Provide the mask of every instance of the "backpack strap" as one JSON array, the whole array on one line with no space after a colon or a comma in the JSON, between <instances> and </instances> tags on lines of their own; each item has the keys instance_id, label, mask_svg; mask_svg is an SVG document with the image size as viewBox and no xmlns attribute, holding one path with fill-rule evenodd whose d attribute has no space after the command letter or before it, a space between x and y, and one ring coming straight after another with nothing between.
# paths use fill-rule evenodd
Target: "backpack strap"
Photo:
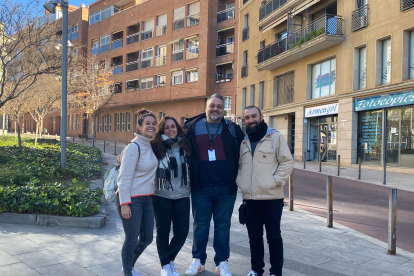
<instances>
[{"instance_id":1,"label":"backpack strap","mask_svg":"<svg viewBox=\"0 0 414 276\"><path fill-rule=\"evenodd\" d=\"M141 153L139 144L135 142L131 142L137 145L138 149L138 154L139 152L138 158L138 162L141 154Z\"/></svg>"}]
</instances>

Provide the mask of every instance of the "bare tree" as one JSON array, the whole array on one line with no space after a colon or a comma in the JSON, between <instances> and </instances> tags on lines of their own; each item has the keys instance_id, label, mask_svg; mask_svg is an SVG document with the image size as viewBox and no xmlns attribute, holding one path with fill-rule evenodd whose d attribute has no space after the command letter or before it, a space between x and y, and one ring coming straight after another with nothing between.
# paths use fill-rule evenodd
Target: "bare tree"
<instances>
[{"instance_id":1,"label":"bare tree","mask_svg":"<svg viewBox=\"0 0 414 276\"><path fill-rule=\"evenodd\" d=\"M93 138L96 139L96 121L100 112L104 110L111 100L115 92L115 85L111 78L112 72L109 68L105 68L105 64L97 61L94 56L90 57L84 57L83 60L78 60L78 67L73 69L72 77L68 87L69 94L68 99L69 107L78 108L84 113L93 118Z\"/></svg>"}]
</instances>

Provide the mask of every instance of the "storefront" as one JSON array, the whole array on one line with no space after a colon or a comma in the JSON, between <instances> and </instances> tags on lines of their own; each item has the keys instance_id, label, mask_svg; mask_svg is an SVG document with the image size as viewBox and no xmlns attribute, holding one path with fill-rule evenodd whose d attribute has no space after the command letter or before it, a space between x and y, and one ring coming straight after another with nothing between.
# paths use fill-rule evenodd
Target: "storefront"
<instances>
[{"instance_id":1,"label":"storefront","mask_svg":"<svg viewBox=\"0 0 414 276\"><path fill-rule=\"evenodd\" d=\"M358 112L358 156L363 164L376 165L382 165L386 159L386 165L414 168L414 127L413 122L414 116L414 90L408 90L404 91L354 100L354 111Z\"/></svg>"},{"instance_id":2,"label":"storefront","mask_svg":"<svg viewBox=\"0 0 414 276\"><path fill-rule=\"evenodd\" d=\"M319 157L322 162L336 162L337 150L337 137L338 103L334 103L315 107L305 108L305 119L308 124L307 160L315 160L319 161Z\"/></svg>"}]
</instances>

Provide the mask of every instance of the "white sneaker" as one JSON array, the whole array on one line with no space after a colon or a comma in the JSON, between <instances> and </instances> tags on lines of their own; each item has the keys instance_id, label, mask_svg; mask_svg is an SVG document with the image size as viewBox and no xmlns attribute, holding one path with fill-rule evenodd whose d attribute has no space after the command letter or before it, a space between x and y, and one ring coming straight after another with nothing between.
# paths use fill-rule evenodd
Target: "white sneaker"
<instances>
[{"instance_id":1,"label":"white sneaker","mask_svg":"<svg viewBox=\"0 0 414 276\"><path fill-rule=\"evenodd\" d=\"M178 271L176 270L175 266L174 261L172 261L169 263L171 270L173 276L178 276L180 275Z\"/></svg>"},{"instance_id":2,"label":"white sneaker","mask_svg":"<svg viewBox=\"0 0 414 276\"><path fill-rule=\"evenodd\" d=\"M172 273L170 265L169 264L164 266L163 266L161 270L161 276L172 276Z\"/></svg>"},{"instance_id":3,"label":"white sneaker","mask_svg":"<svg viewBox=\"0 0 414 276\"><path fill-rule=\"evenodd\" d=\"M132 276L142 276L134 269L136 268L132 268ZM124 275L124 271L122 266L121 271Z\"/></svg>"},{"instance_id":4,"label":"white sneaker","mask_svg":"<svg viewBox=\"0 0 414 276\"><path fill-rule=\"evenodd\" d=\"M196 258L193 258L193 260L188 269L186 270L185 275L188 276L194 276L201 272L202 272L205 270L205 266L201 264L201 263L200 259Z\"/></svg>"},{"instance_id":5,"label":"white sneaker","mask_svg":"<svg viewBox=\"0 0 414 276\"><path fill-rule=\"evenodd\" d=\"M228 261L222 261L224 262L220 262L219 266L216 267L216 273L221 276L232 276L232 275L228 267L227 262Z\"/></svg>"},{"instance_id":6,"label":"white sneaker","mask_svg":"<svg viewBox=\"0 0 414 276\"><path fill-rule=\"evenodd\" d=\"M254 271L253 270L251 271L246 275L249 276L258 276L258 274Z\"/></svg>"}]
</instances>

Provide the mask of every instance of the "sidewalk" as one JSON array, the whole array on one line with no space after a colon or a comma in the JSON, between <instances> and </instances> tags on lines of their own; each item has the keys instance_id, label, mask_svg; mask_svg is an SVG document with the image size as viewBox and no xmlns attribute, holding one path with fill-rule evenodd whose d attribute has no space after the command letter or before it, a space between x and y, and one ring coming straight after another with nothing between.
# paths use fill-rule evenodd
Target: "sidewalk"
<instances>
[{"instance_id":1,"label":"sidewalk","mask_svg":"<svg viewBox=\"0 0 414 276\"><path fill-rule=\"evenodd\" d=\"M121 221L112 202L107 207L107 220L106 227L101 229L86 229L55 227L43 227L7 224L0 224L0 276L21 275L68 275L72 276L95 275L120 275L121 261L120 253L124 236ZM326 220L298 209L291 213L285 207L282 219L282 235L284 239L284 252L285 256L284 275L296 276L365 275L398 275L403 276L414 275L414 254L397 249L398 256L390 256L386 254L387 248L386 244L338 224L332 229L326 228ZM250 254L248 238L245 226L239 224L237 210L242 201L239 193L233 214L231 232L231 253L229 265L233 275L246 275L250 270ZM143 275L159 275L160 267L156 247L154 231L154 241L145 251L138 261L135 267ZM176 262L178 271L183 275L191 261L192 225L184 247L177 257ZM213 225L211 225L206 272L199 275L215 275L213 240ZM106 153L103 160L110 165L116 160L116 155ZM266 248L266 270L269 269L269 256ZM102 186L102 179L95 181L94 186Z\"/></svg>"}]
</instances>

